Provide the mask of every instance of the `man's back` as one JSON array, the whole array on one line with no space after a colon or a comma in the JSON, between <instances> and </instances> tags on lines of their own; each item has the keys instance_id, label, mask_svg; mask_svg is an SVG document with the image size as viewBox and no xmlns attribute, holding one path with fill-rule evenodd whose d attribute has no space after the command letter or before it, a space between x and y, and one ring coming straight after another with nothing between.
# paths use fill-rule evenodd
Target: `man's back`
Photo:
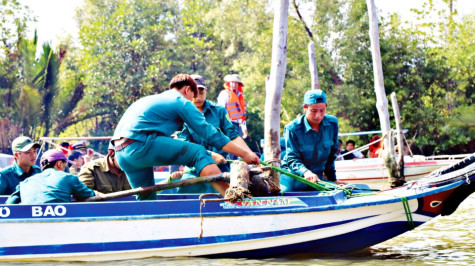
<instances>
[{"instance_id":1,"label":"man's back","mask_svg":"<svg viewBox=\"0 0 475 266\"><path fill-rule=\"evenodd\" d=\"M76 176L50 168L42 172L31 177L20 183L21 204L37 204L46 203L69 202L71 201L71 194L77 199L81 199L94 196L94 192L81 183Z\"/></svg>"}]
</instances>

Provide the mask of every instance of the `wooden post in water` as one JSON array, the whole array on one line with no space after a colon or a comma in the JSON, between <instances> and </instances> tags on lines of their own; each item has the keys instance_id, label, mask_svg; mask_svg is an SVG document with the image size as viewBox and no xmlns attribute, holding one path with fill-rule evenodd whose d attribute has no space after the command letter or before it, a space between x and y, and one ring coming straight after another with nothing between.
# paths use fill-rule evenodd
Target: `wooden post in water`
<instances>
[{"instance_id":1,"label":"wooden post in water","mask_svg":"<svg viewBox=\"0 0 475 266\"><path fill-rule=\"evenodd\" d=\"M309 68L311 77L312 87L312 88L316 90L320 88L319 85L318 71L317 69L315 55L315 49L314 42L312 41L310 41L308 46L309 60Z\"/></svg>"},{"instance_id":2,"label":"wooden post in water","mask_svg":"<svg viewBox=\"0 0 475 266\"><path fill-rule=\"evenodd\" d=\"M398 154L396 161L397 166L397 170L396 175L392 177L394 179L389 181L391 186L391 187L395 187L400 186L405 183L404 168L404 147L402 127L401 117L395 92L391 92L391 99L396 125L397 136Z\"/></svg>"},{"instance_id":3,"label":"wooden post in water","mask_svg":"<svg viewBox=\"0 0 475 266\"><path fill-rule=\"evenodd\" d=\"M375 92L377 101L376 102L376 106L379 115L381 130L386 136L383 141L384 144L383 159L388 170L389 178L390 181L397 171L396 162L394 156L394 147L392 139L391 129L389 120L388 103L385 92L381 58L379 40L378 19L374 0L366 0L368 8L369 22L369 31L371 43L371 47L373 66L374 80Z\"/></svg>"},{"instance_id":4,"label":"wooden post in water","mask_svg":"<svg viewBox=\"0 0 475 266\"><path fill-rule=\"evenodd\" d=\"M270 162L274 166L280 166L280 155L281 151L280 144L280 124L281 102L282 93L286 68L287 40L288 14L289 0L282 0L280 1L274 1L275 7L273 34L272 56L271 61L271 68L269 80L266 83L266 91L264 133L265 146L264 147L264 156L265 160ZM280 178L278 173L274 170L273 177L273 182L280 185Z\"/></svg>"}]
</instances>

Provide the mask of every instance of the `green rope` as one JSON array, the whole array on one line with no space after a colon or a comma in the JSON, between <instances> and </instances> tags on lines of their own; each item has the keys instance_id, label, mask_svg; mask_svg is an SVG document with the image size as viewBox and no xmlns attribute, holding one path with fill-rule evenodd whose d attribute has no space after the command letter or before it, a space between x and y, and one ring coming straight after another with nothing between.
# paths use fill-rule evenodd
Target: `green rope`
<instances>
[{"instance_id":1,"label":"green rope","mask_svg":"<svg viewBox=\"0 0 475 266\"><path fill-rule=\"evenodd\" d=\"M269 164L262 161L260 163L265 166L267 166L271 167L271 169L287 175L292 178L307 185L316 189L320 191L327 191L331 190L331 189L319 184L321 181L320 181L317 183L312 182L305 179L299 176L286 171L279 168L273 166Z\"/></svg>"},{"instance_id":2,"label":"green rope","mask_svg":"<svg viewBox=\"0 0 475 266\"><path fill-rule=\"evenodd\" d=\"M408 221L408 224L409 230L413 230L415 227L413 222L412 213L411 213L407 198L405 197L401 197L401 201L403 204L404 209L407 221Z\"/></svg>"}]
</instances>

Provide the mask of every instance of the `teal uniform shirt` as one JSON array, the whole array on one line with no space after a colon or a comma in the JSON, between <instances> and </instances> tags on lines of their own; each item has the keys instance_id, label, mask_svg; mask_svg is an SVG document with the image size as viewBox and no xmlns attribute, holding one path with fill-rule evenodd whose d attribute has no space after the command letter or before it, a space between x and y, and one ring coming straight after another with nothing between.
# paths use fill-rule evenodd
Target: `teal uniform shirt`
<instances>
[{"instance_id":1,"label":"teal uniform shirt","mask_svg":"<svg viewBox=\"0 0 475 266\"><path fill-rule=\"evenodd\" d=\"M144 97L133 103L126 111L116 128L112 140L116 140L124 137L145 142L148 134L155 132L159 132L165 136L170 136L176 131L182 128L184 122L201 137L209 142L210 145L220 149L231 140L214 127L207 123L202 113L194 106L192 102L186 99L181 93L174 89L170 89L162 93Z\"/></svg>"},{"instance_id":2,"label":"teal uniform shirt","mask_svg":"<svg viewBox=\"0 0 475 266\"><path fill-rule=\"evenodd\" d=\"M203 110L202 114L204 115L206 122L210 124L219 130L232 140L239 137L239 133L233 125L228 118L227 112L225 108L217 105L218 104L206 100L203 106ZM178 139L195 143L204 146L207 150L215 152L225 156L227 155L227 153L210 145L209 141L201 137L193 130L187 125L189 124L184 124L184 127L182 131L178 133Z\"/></svg>"},{"instance_id":3,"label":"teal uniform shirt","mask_svg":"<svg viewBox=\"0 0 475 266\"><path fill-rule=\"evenodd\" d=\"M321 122L318 132L312 129L304 114L294 120L284 127L284 134L286 149L286 154L282 162L282 168L302 177L306 171L309 170L316 174L322 179L324 172L329 181L335 181L336 179L334 162L339 145L338 138L338 121L336 117L329 115L325 115Z\"/></svg>"},{"instance_id":4,"label":"teal uniform shirt","mask_svg":"<svg viewBox=\"0 0 475 266\"><path fill-rule=\"evenodd\" d=\"M229 121L227 111L224 107L219 106L215 103L205 100L203 108L203 114L207 122L222 132L232 140L240 136L235 126ZM226 157L227 153L210 145L207 140L203 139L186 124L185 124L183 130L177 134L178 139L195 143L203 146L208 150L218 153ZM178 188L178 193L218 193L210 184L198 184L195 185ZM190 179L199 176L199 172L193 171L183 175L182 180ZM219 165L220 170L223 172L229 172L230 168L228 163L224 165Z\"/></svg>"},{"instance_id":5,"label":"teal uniform shirt","mask_svg":"<svg viewBox=\"0 0 475 266\"><path fill-rule=\"evenodd\" d=\"M0 195L9 195L13 193L20 182L33 175L41 172L41 170L38 166L34 165L31 168L29 172L24 172L17 163L16 160L13 164L5 168L0 171Z\"/></svg>"},{"instance_id":6,"label":"teal uniform shirt","mask_svg":"<svg viewBox=\"0 0 475 266\"><path fill-rule=\"evenodd\" d=\"M116 157L121 168L126 174L132 188L143 187L154 185L153 166L172 165L186 165L195 168L199 174L208 164L214 164L212 157L203 146L169 137L174 132L182 128L184 123L200 137L219 150L231 140L215 127L206 122L205 118L199 110L177 90L172 89L162 93L141 98L129 107L121 119L114 133L112 140L116 140L123 137L136 140L124 148L116 152ZM156 193L137 195L137 200L151 200L156 199Z\"/></svg>"},{"instance_id":7,"label":"teal uniform shirt","mask_svg":"<svg viewBox=\"0 0 475 266\"><path fill-rule=\"evenodd\" d=\"M51 203L70 202L72 195L76 200L81 200L95 195L94 191L90 189L79 180L77 176L67 173L63 171L59 171L53 168L49 168L42 172L30 177L18 185L15 192L7 199L6 203L9 204L17 203L21 202L23 204L38 204Z\"/></svg>"}]
</instances>

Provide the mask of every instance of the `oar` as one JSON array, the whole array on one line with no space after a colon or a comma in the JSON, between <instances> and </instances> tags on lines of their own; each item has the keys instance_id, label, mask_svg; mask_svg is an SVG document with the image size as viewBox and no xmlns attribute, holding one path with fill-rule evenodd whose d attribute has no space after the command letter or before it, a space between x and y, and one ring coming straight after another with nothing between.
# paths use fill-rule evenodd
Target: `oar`
<instances>
[{"instance_id":1,"label":"oar","mask_svg":"<svg viewBox=\"0 0 475 266\"><path fill-rule=\"evenodd\" d=\"M141 187L129 190L110 193L108 194L103 194L100 196L95 196L85 199L86 202L99 201L104 201L118 198L125 197L138 194L146 194L157 191L161 190L170 189L178 187L187 186L204 183L222 181L229 182L230 173L220 173L220 174L198 177L194 178L171 183L159 184L147 187Z\"/></svg>"}]
</instances>

